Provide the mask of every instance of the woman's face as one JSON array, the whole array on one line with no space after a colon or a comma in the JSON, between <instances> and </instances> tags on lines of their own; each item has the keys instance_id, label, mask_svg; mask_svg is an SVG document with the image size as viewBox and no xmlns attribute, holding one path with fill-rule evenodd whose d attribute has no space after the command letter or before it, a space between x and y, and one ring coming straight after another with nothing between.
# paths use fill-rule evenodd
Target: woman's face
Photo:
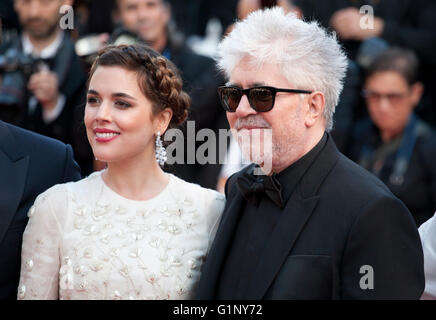
<instances>
[{"instance_id":1,"label":"woman's face","mask_svg":"<svg viewBox=\"0 0 436 320\"><path fill-rule=\"evenodd\" d=\"M365 84L366 98L366 102L371 119L382 132L386 132L393 136L402 132L406 126L411 113L421 97L422 87L419 83L410 86L400 73L392 71L376 72L367 79Z\"/></svg>"},{"instance_id":2,"label":"woman's face","mask_svg":"<svg viewBox=\"0 0 436 320\"><path fill-rule=\"evenodd\" d=\"M96 158L106 162L114 162L126 160L136 157L147 156L154 157L154 143L155 135L160 128L162 134L161 122L152 113L152 104L141 91L137 82L137 74L117 66L99 66L91 78L88 90L84 121L86 126L87 136Z\"/></svg>"}]
</instances>

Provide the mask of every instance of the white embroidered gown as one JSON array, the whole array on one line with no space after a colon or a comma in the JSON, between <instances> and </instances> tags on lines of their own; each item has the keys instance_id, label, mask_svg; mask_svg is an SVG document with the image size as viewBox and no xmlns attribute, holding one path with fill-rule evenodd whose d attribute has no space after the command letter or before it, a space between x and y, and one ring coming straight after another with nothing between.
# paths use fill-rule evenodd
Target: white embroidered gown
<instances>
[{"instance_id":1,"label":"white embroidered gown","mask_svg":"<svg viewBox=\"0 0 436 320\"><path fill-rule=\"evenodd\" d=\"M29 212L29 221L23 236L21 275L17 299L192 299L200 276L201 268L216 232L225 203L224 196L212 190L188 183L170 174L168 184L162 192L152 199L144 201L129 200L119 195L105 185L100 172L96 172L81 181L57 185L39 195Z\"/></svg>"}]
</instances>

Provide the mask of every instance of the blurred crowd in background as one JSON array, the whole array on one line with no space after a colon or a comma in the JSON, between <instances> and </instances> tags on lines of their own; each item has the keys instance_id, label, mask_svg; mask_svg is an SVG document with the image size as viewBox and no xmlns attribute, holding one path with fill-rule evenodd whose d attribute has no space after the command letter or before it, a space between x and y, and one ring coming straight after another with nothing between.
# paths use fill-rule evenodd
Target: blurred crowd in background
<instances>
[{"instance_id":1,"label":"blurred crowd in background","mask_svg":"<svg viewBox=\"0 0 436 320\"><path fill-rule=\"evenodd\" d=\"M436 2L432 0L376 0L370 1L346 0L151 0L1 0L0 15L3 31L0 46L0 119L71 144L84 177L106 165L95 160L88 143L83 123L86 89L87 73L97 51L106 44L144 42L174 62L179 69L187 92L191 95L192 103L188 120L195 121L195 132L204 129L211 129L218 135L218 129L228 129L225 113L220 105L216 89L227 81L216 71L214 60L218 43L232 28L232 23L247 16L252 11L277 5L305 20L316 20L324 27L336 33L349 59L348 71L340 101L336 109L334 127L332 134L339 149L347 156L375 174L405 203L413 215L418 226L432 216L436 210L436 134L436 27ZM167 170L190 182L222 191L226 179L242 165L221 165L223 158L216 149L216 164L178 164L167 166ZM71 5L73 9L73 28L64 30L59 27L60 9L64 5ZM231 140L228 147L229 159L241 159ZM184 134L187 153L197 149L203 142L195 142L194 147ZM188 129L185 123L180 129L185 133Z\"/></svg>"}]
</instances>

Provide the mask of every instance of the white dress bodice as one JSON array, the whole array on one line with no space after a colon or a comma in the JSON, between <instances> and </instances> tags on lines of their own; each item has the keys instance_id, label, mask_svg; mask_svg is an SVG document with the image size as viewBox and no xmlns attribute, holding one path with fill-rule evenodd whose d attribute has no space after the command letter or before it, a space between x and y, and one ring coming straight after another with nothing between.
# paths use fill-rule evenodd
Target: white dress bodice
<instances>
[{"instance_id":1,"label":"white dress bodice","mask_svg":"<svg viewBox=\"0 0 436 320\"><path fill-rule=\"evenodd\" d=\"M18 299L192 299L200 276L201 268L216 232L225 203L224 196L216 192L184 181L169 173L169 184L154 198L144 201L128 200L106 186L99 171L82 180L54 186L39 196L29 211L29 221L23 236L21 276L18 291Z\"/></svg>"}]
</instances>

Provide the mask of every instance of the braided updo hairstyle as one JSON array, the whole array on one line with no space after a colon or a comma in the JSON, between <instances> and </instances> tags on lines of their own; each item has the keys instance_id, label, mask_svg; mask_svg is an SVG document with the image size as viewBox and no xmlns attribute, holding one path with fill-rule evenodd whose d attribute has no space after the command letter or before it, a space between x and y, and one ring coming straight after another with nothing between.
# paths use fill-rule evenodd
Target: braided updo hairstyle
<instances>
[{"instance_id":1,"label":"braided updo hairstyle","mask_svg":"<svg viewBox=\"0 0 436 320\"><path fill-rule=\"evenodd\" d=\"M183 123L187 119L190 102L190 97L183 89L183 83L177 69L173 63L146 45L139 44L133 45L109 45L100 50L91 68L88 83L99 66L117 66L136 73L139 87L144 94L146 98L150 100L152 105L152 113L155 115L167 108L172 109L173 115L169 125L169 129L175 127Z\"/></svg>"}]
</instances>

